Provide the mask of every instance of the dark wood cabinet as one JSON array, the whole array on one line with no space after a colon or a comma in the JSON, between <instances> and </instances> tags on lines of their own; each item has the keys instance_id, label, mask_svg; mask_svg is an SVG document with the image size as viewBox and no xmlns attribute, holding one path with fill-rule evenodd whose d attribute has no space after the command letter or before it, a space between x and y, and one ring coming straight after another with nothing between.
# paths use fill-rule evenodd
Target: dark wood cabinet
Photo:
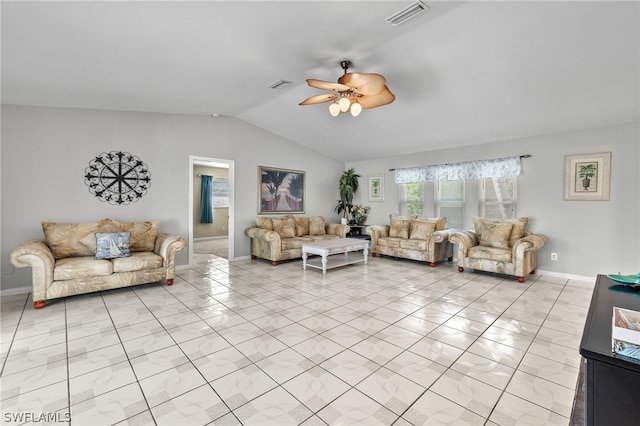
<instances>
[{"instance_id":1,"label":"dark wood cabinet","mask_svg":"<svg viewBox=\"0 0 640 426\"><path fill-rule=\"evenodd\" d=\"M640 290L625 286L611 280L605 275L598 275L584 328L580 349L580 353L586 361L585 370L585 424L589 426L598 425L640 425L640 360L622 359L612 352L612 326L613 306L640 311Z\"/></svg>"}]
</instances>

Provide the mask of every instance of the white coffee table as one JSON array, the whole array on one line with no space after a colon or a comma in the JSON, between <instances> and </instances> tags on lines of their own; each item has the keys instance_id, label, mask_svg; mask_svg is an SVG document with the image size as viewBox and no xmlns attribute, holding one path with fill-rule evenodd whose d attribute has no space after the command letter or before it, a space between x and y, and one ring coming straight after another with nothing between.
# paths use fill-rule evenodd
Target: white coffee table
<instances>
[{"instance_id":1,"label":"white coffee table","mask_svg":"<svg viewBox=\"0 0 640 426\"><path fill-rule=\"evenodd\" d=\"M328 269L361 262L367 263L368 253L369 241L365 240L349 238L339 238L341 239L324 240L307 243L303 243L302 248L303 269L306 270L307 266L315 268L321 269L325 276ZM321 255L321 259L308 259L309 254ZM363 256L358 256L350 254L350 252L355 252L363 250ZM341 256L336 256L340 254L344 254Z\"/></svg>"}]
</instances>

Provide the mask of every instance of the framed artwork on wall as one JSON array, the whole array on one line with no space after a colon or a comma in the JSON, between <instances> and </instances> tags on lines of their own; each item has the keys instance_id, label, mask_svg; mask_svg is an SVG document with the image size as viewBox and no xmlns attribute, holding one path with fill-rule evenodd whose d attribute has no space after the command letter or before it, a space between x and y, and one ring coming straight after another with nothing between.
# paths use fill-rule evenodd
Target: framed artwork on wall
<instances>
[{"instance_id":1,"label":"framed artwork on wall","mask_svg":"<svg viewBox=\"0 0 640 426\"><path fill-rule=\"evenodd\" d=\"M259 202L259 214L292 213L304 213L305 179L305 171L300 171L260 166L258 168Z\"/></svg>"},{"instance_id":2,"label":"framed artwork on wall","mask_svg":"<svg viewBox=\"0 0 640 426\"><path fill-rule=\"evenodd\" d=\"M368 176L368 202L380 202L384 201L384 174L373 174Z\"/></svg>"},{"instance_id":3,"label":"framed artwork on wall","mask_svg":"<svg viewBox=\"0 0 640 426\"><path fill-rule=\"evenodd\" d=\"M213 208L229 208L229 184L228 179L224 178L217 178L217 177L213 179L213 189L212 187L213 195Z\"/></svg>"},{"instance_id":4,"label":"framed artwork on wall","mask_svg":"<svg viewBox=\"0 0 640 426\"><path fill-rule=\"evenodd\" d=\"M564 200L577 200L608 201L610 196L611 152L603 152L599 153L569 155L565 156L565 181Z\"/></svg>"}]
</instances>

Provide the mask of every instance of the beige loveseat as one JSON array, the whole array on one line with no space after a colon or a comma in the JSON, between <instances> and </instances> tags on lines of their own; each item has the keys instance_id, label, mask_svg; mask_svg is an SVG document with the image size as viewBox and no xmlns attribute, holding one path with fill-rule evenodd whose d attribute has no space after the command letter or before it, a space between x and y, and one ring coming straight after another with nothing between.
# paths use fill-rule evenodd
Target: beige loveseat
<instances>
[{"instance_id":1,"label":"beige loveseat","mask_svg":"<svg viewBox=\"0 0 640 426\"><path fill-rule=\"evenodd\" d=\"M474 230L453 232L449 238L451 243L457 245L457 259L459 272L463 272L465 268L472 268L476 270L516 276L519 282L525 282L525 275L535 273L537 258L537 251L546 244L547 239L544 235L536 234L526 231L529 219L525 217L516 219L488 219L476 217L473 219L474 225Z\"/></svg>"},{"instance_id":2,"label":"beige loveseat","mask_svg":"<svg viewBox=\"0 0 640 426\"><path fill-rule=\"evenodd\" d=\"M82 224L42 222L45 239L25 242L11 252L11 263L17 267L32 267L33 306L37 309L44 308L46 300L80 294L165 280L167 285L172 285L175 277L175 253L186 247L186 240L181 237L158 232L159 221L139 222L117 222L110 219L104 219L98 222Z\"/></svg>"},{"instance_id":3,"label":"beige loveseat","mask_svg":"<svg viewBox=\"0 0 640 426\"><path fill-rule=\"evenodd\" d=\"M371 237L371 248L372 256L384 255L421 261L429 262L430 266L435 267L437 262L445 259L452 261L452 248L448 238L452 231L446 229L447 217L429 218L414 216L406 217L390 214L390 225L372 225L367 227L366 231Z\"/></svg>"},{"instance_id":4,"label":"beige loveseat","mask_svg":"<svg viewBox=\"0 0 640 426\"><path fill-rule=\"evenodd\" d=\"M272 265L276 266L278 261L302 257L302 244L310 241L345 238L350 229L348 225L325 223L323 216L309 217L302 217L290 215L274 218L262 216L256 216L256 225L245 229L245 234L250 238L251 254L252 259L259 258L271 260Z\"/></svg>"}]
</instances>

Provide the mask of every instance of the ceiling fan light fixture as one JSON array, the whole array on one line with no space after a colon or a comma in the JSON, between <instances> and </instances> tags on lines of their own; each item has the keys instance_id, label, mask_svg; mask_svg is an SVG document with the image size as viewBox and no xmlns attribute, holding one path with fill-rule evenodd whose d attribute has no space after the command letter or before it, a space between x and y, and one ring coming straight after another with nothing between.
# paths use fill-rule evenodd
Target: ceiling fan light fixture
<instances>
[{"instance_id":1,"label":"ceiling fan light fixture","mask_svg":"<svg viewBox=\"0 0 640 426\"><path fill-rule=\"evenodd\" d=\"M347 112L349 109L351 104L351 100L346 96L342 96L339 100L338 103L339 107L342 112Z\"/></svg>"},{"instance_id":2,"label":"ceiling fan light fixture","mask_svg":"<svg viewBox=\"0 0 640 426\"><path fill-rule=\"evenodd\" d=\"M312 96L299 103L299 105L310 105L329 102L328 110L333 117L349 112L356 118L364 109L369 109L392 103L396 98L386 85L384 76L376 73L351 73L347 72L351 64L349 60L344 60L339 63L345 72L339 79L337 83L314 79L306 79L307 84L311 87L331 92Z\"/></svg>"},{"instance_id":3,"label":"ceiling fan light fixture","mask_svg":"<svg viewBox=\"0 0 640 426\"><path fill-rule=\"evenodd\" d=\"M395 27L403 23L419 14L428 9L427 5L420 1L416 1L398 12L385 19L385 23L386 22Z\"/></svg>"},{"instance_id":4,"label":"ceiling fan light fixture","mask_svg":"<svg viewBox=\"0 0 640 426\"><path fill-rule=\"evenodd\" d=\"M352 116L356 117L361 113L362 109L363 109L361 104L356 100L357 101L354 101L350 108L350 113L351 111Z\"/></svg>"},{"instance_id":5,"label":"ceiling fan light fixture","mask_svg":"<svg viewBox=\"0 0 640 426\"><path fill-rule=\"evenodd\" d=\"M328 109L331 115L335 117L339 115L341 111L341 109L338 103L337 102L333 102L329 105Z\"/></svg>"}]
</instances>

